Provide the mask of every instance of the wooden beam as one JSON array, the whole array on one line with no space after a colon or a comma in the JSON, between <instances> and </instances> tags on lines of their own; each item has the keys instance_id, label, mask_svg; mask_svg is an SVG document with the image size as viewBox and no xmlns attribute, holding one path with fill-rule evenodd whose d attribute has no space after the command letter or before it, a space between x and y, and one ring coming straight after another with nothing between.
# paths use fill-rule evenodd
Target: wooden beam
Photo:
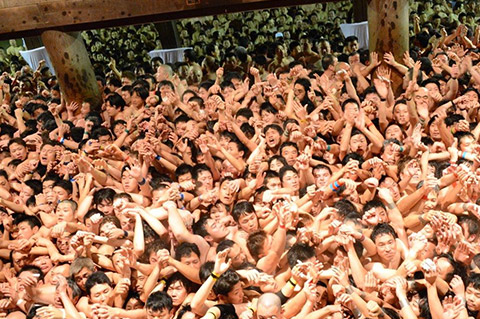
<instances>
[{"instance_id":1,"label":"wooden beam","mask_svg":"<svg viewBox=\"0 0 480 319\"><path fill-rule=\"evenodd\" d=\"M339 0L0 0L0 40L23 37L36 36L47 30L56 30L67 32L116 26L166 21L178 19L234 12L255 10L276 7L291 6L324 2L333 2Z\"/></svg>"}]
</instances>

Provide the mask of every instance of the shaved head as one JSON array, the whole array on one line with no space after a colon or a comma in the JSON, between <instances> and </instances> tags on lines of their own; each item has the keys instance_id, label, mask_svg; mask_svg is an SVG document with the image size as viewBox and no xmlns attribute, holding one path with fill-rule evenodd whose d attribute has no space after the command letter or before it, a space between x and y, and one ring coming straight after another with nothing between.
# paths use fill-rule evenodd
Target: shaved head
<instances>
[{"instance_id":1,"label":"shaved head","mask_svg":"<svg viewBox=\"0 0 480 319\"><path fill-rule=\"evenodd\" d=\"M279 319L283 317L281 311L281 301L280 297L273 293L264 293L259 299L257 305L257 318L268 318L274 316Z\"/></svg>"}]
</instances>

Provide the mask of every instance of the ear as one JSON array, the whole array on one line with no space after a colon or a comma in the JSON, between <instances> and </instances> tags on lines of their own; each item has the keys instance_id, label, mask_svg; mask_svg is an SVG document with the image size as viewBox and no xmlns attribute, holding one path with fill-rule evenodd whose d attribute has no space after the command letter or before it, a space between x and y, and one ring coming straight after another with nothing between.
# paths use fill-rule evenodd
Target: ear
<instances>
[{"instance_id":1,"label":"ear","mask_svg":"<svg viewBox=\"0 0 480 319\"><path fill-rule=\"evenodd\" d=\"M212 242L213 240L213 238L209 235L207 235L203 238L208 242Z\"/></svg>"}]
</instances>

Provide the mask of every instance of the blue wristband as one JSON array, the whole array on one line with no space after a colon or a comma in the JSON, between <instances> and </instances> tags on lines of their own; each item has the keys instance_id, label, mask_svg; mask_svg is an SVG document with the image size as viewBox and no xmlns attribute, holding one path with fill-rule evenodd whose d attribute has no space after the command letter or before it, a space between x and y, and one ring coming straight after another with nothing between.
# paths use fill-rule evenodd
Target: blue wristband
<instances>
[{"instance_id":1,"label":"blue wristband","mask_svg":"<svg viewBox=\"0 0 480 319\"><path fill-rule=\"evenodd\" d=\"M146 181L146 180L144 177L141 182L139 182L137 183L141 186L145 185Z\"/></svg>"},{"instance_id":2,"label":"blue wristband","mask_svg":"<svg viewBox=\"0 0 480 319\"><path fill-rule=\"evenodd\" d=\"M162 160L161 159L161 156L159 155L158 155L154 158L158 161Z\"/></svg>"},{"instance_id":3,"label":"blue wristband","mask_svg":"<svg viewBox=\"0 0 480 319\"><path fill-rule=\"evenodd\" d=\"M180 199L183 201L185 197L183 193L180 193Z\"/></svg>"}]
</instances>

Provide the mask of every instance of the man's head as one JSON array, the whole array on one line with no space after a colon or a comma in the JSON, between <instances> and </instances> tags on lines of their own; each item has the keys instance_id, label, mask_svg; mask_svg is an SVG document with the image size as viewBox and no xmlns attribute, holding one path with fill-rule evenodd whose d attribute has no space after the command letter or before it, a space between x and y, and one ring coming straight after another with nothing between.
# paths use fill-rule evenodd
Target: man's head
<instances>
[{"instance_id":1,"label":"man's head","mask_svg":"<svg viewBox=\"0 0 480 319\"><path fill-rule=\"evenodd\" d=\"M248 233L254 232L254 231L258 230L259 226L258 219L255 213L255 210L253 204L247 201L240 201L235 204L233 208L232 215L234 219L239 225L242 230Z\"/></svg>"},{"instance_id":2,"label":"man's head","mask_svg":"<svg viewBox=\"0 0 480 319\"><path fill-rule=\"evenodd\" d=\"M171 297L165 292L161 291L157 291L149 295L148 299L147 299L145 307L147 314L147 319L171 319L173 316L173 302Z\"/></svg>"},{"instance_id":3,"label":"man's head","mask_svg":"<svg viewBox=\"0 0 480 319\"><path fill-rule=\"evenodd\" d=\"M245 254L239 245L233 241L228 239L225 239L219 243L216 249L217 254L218 253L226 249L230 249L228 256L232 261L232 267L236 269L237 269L248 260Z\"/></svg>"},{"instance_id":4,"label":"man's head","mask_svg":"<svg viewBox=\"0 0 480 319\"><path fill-rule=\"evenodd\" d=\"M72 263L70 269L70 277L77 283L80 288L85 291L85 285L87 280L92 273L96 270L94 262L90 258L84 257L77 257Z\"/></svg>"},{"instance_id":5,"label":"man's head","mask_svg":"<svg viewBox=\"0 0 480 319\"><path fill-rule=\"evenodd\" d=\"M372 241L374 242L377 248L377 253L380 258L384 261L390 260L394 257L397 252L397 246L396 241L397 235L393 227L386 223L381 223L376 225L373 230L371 236Z\"/></svg>"},{"instance_id":6,"label":"man's head","mask_svg":"<svg viewBox=\"0 0 480 319\"><path fill-rule=\"evenodd\" d=\"M201 265L200 258L200 251L197 245L192 243L188 243L184 242L177 246L175 250L175 259L178 260L183 263L192 267L199 269Z\"/></svg>"},{"instance_id":7,"label":"man's head","mask_svg":"<svg viewBox=\"0 0 480 319\"><path fill-rule=\"evenodd\" d=\"M470 311L480 311L480 274L471 274L467 282L465 298L467 303L467 309Z\"/></svg>"},{"instance_id":8,"label":"man's head","mask_svg":"<svg viewBox=\"0 0 480 319\"><path fill-rule=\"evenodd\" d=\"M40 221L36 216L32 216L23 214L16 218L14 222L18 227L18 234L17 239L30 239L41 227L41 223Z\"/></svg>"},{"instance_id":9,"label":"man's head","mask_svg":"<svg viewBox=\"0 0 480 319\"><path fill-rule=\"evenodd\" d=\"M57 222L63 222L61 221L69 222L73 222L75 219L75 212L77 208L77 204L75 201L71 200L63 200L57 205L56 214L57 218Z\"/></svg>"},{"instance_id":10,"label":"man's head","mask_svg":"<svg viewBox=\"0 0 480 319\"><path fill-rule=\"evenodd\" d=\"M283 319L284 317L282 312L281 301L280 297L273 293L265 293L258 299L257 308L257 319Z\"/></svg>"},{"instance_id":11,"label":"man's head","mask_svg":"<svg viewBox=\"0 0 480 319\"><path fill-rule=\"evenodd\" d=\"M227 270L217 281L214 286L213 291L218 295L219 299L225 303L239 304L243 302L244 294L241 281L239 276L236 272L231 270Z\"/></svg>"},{"instance_id":12,"label":"man's head","mask_svg":"<svg viewBox=\"0 0 480 319\"><path fill-rule=\"evenodd\" d=\"M91 274L86 281L85 285L85 289L89 299L91 303L96 303L104 305L107 305L108 300L109 300L112 289L112 284L110 280L104 272L99 271Z\"/></svg>"}]
</instances>

